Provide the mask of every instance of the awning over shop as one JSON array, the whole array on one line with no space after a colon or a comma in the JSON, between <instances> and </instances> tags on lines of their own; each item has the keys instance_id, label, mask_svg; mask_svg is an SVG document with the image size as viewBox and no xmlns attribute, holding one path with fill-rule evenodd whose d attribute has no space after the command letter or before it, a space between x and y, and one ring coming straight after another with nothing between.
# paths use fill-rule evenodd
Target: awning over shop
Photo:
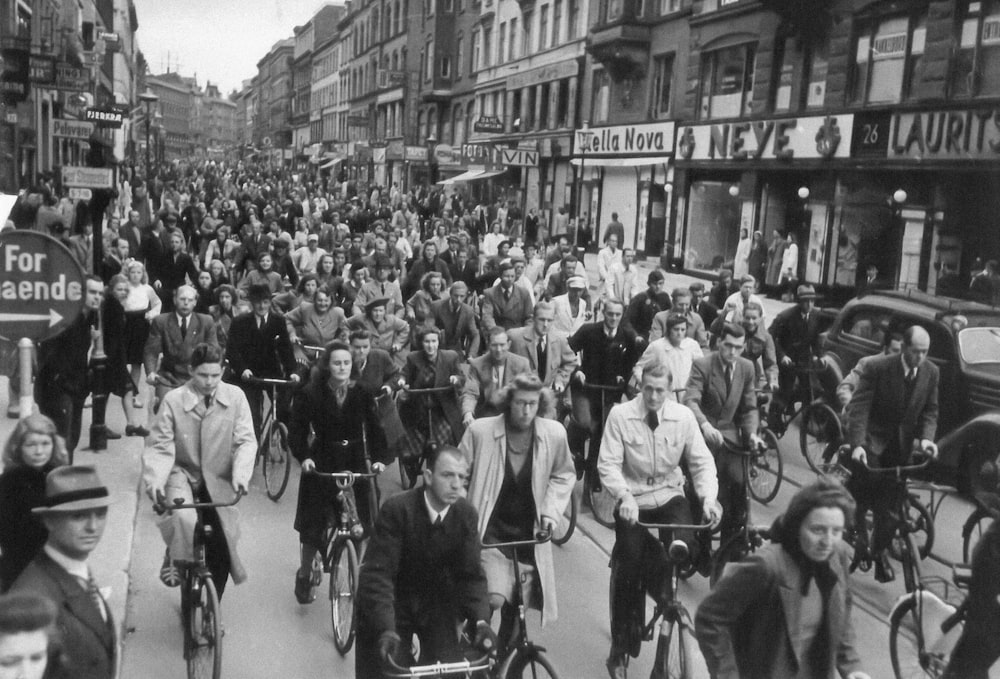
<instances>
[{"instance_id":1,"label":"awning over shop","mask_svg":"<svg viewBox=\"0 0 1000 679\"><path fill-rule=\"evenodd\" d=\"M321 165L319 169L330 169L335 167L342 162L343 158L334 158Z\"/></svg>"},{"instance_id":2,"label":"awning over shop","mask_svg":"<svg viewBox=\"0 0 1000 679\"><path fill-rule=\"evenodd\" d=\"M651 165L669 164L673 160L671 156L639 157L624 158L590 157L574 157L570 161L572 165L578 166L584 163L588 166L619 167L633 167Z\"/></svg>"},{"instance_id":3,"label":"awning over shop","mask_svg":"<svg viewBox=\"0 0 1000 679\"><path fill-rule=\"evenodd\" d=\"M486 179L505 173L506 169L490 171L475 170L469 171L441 181L437 184L444 185L450 185L456 183L477 181Z\"/></svg>"}]
</instances>

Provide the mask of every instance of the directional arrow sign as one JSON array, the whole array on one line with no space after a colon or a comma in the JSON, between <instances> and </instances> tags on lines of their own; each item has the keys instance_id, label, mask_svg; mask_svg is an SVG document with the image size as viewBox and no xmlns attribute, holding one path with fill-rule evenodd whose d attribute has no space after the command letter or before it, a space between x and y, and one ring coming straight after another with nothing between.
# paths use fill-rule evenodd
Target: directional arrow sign
<instances>
[{"instance_id":1,"label":"directional arrow sign","mask_svg":"<svg viewBox=\"0 0 1000 679\"><path fill-rule=\"evenodd\" d=\"M539 153L536 151L531 151L520 149L502 149L502 161L503 165L512 166L538 167Z\"/></svg>"},{"instance_id":2,"label":"directional arrow sign","mask_svg":"<svg viewBox=\"0 0 1000 679\"><path fill-rule=\"evenodd\" d=\"M28 338L38 342L59 334L76 320L84 306L85 278L83 269L68 249L57 240L45 234L24 230L13 230L0 234L0 336L11 341Z\"/></svg>"}]
</instances>

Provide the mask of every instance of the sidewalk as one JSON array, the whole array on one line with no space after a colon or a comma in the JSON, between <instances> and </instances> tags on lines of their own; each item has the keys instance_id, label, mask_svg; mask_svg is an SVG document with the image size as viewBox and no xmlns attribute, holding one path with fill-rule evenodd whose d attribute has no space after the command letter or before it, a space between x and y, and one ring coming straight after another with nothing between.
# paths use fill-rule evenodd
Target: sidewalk
<instances>
[{"instance_id":1,"label":"sidewalk","mask_svg":"<svg viewBox=\"0 0 1000 679\"><path fill-rule=\"evenodd\" d=\"M115 502L109 509L107 525L102 539L88 561L107 601L119 631L119 646L123 640L126 607L129 591L129 569L137 509L143 503L145 511L150 511L143 492L140 500L139 488L143 439L138 437L126 437L108 442L108 450L97 453L84 448L89 444L89 430L92 410L88 407L84 411L81 441L74 455L74 464L94 465ZM5 443L13 431L17 421L6 417L7 377L0 377L0 442ZM107 410L107 423L112 430L123 434L126 423L119 398L111 395Z\"/></svg>"}]
</instances>

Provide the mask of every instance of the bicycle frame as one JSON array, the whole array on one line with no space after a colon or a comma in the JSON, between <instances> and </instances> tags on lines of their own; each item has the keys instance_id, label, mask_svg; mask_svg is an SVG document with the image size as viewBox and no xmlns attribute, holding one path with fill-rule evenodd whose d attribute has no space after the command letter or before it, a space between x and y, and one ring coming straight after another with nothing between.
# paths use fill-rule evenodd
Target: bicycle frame
<instances>
[{"instance_id":1,"label":"bicycle frame","mask_svg":"<svg viewBox=\"0 0 1000 679\"><path fill-rule=\"evenodd\" d=\"M351 539L359 542L365 536L352 529L351 522L347 512L340 511L338 524L335 528L329 520L327 526L334 529L334 538L323 546L323 559L324 565L328 570L331 565L330 560L334 551L335 546L347 539ZM354 486L357 480L369 480L374 486L374 480L379 474L375 472L367 472L361 473L348 471L342 472L328 473L311 470L308 474L323 478L334 480L338 489L337 497L342 499L343 491ZM367 446L366 448L366 461L367 459Z\"/></svg>"}]
</instances>

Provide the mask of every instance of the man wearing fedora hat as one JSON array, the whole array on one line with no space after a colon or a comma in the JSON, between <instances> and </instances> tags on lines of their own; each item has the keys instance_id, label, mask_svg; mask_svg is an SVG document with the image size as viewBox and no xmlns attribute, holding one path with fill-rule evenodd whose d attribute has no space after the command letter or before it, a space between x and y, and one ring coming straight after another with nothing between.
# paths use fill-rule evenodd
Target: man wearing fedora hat
<instances>
[{"instance_id":1,"label":"man wearing fedora hat","mask_svg":"<svg viewBox=\"0 0 1000 679\"><path fill-rule=\"evenodd\" d=\"M108 507L112 502L107 487L102 484L93 466L65 466L54 469L46 478L45 503L31 511L40 516L48 531L48 538L42 550L14 582L11 591L41 595L55 603L59 611L57 626L62 635L62 649L67 660L54 675L52 679L111 679L115 673L117 647L115 626L110 611L87 563L88 556L97 546L105 529Z\"/></svg>"},{"instance_id":2,"label":"man wearing fedora hat","mask_svg":"<svg viewBox=\"0 0 1000 679\"><path fill-rule=\"evenodd\" d=\"M779 367L779 391L775 402L770 409L776 412L780 407L790 408L796 399L797 368L808 367L811 358L818 355L819 349L820 319L814 308L816 297L815 289L810 284L798 285L796 292L796 305L785 310L777 315L768 330L773 339ZM775 417L772 421L777 425L779 419Z\"/></svg>"},{"instance_id":3,"label":"man wearing fedora hat","mask_svg":"<svg viewBox=\"0 0 1000 679\"><path fill-rule=\"evenodd\" d=\"M353 315L358 316L363 314L368 303L375 300L387 299L386 311L387 315L401 316L404 309L402 294L398 282L389 280L393 270L393 265L389 256L378 252L374 257L374 270L375 278L365 283L358 292L354 302Z\"/></svg>"}]
</instances>

